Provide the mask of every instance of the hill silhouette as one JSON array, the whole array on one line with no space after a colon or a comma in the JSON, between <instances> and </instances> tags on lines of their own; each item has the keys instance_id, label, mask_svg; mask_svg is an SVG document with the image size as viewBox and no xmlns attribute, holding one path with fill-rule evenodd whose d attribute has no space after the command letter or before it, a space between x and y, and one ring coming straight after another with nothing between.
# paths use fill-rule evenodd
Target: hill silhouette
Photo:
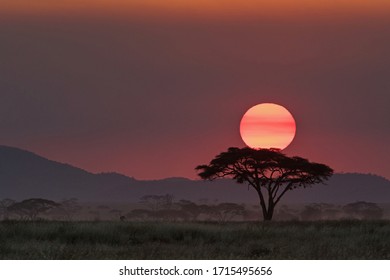
<instances>
[{"instance_id":1,"label":"hill silhouette","mask_svg":"<svg viewBox=\"0 0 390 280\"><path fill-rule=\"evenodd\" d=\"M238 185L231 180L223 179L212 182L182 178L170 178L159 180L139 180L116 173L101 173L95 174L70 165L50 160L28 151L17 148L5 146L0 146L0 198L11 198L19 200L34 197L39 197L56 200L75 197L81 201L118 202L137 202L141 196L149 194L172 194L178 199L188 199L194 201L202 199L235 202L257 203L257 194L245 185ZM320 185L304 190L298 189L288 193L284 199L284 203L309 203L313 202L344 203L362 200L379 203L390 203L390 181L382 177L369 174L347 173L345 174L336 174L328 181L327 185Z\"/></svg>"}]
</instances>

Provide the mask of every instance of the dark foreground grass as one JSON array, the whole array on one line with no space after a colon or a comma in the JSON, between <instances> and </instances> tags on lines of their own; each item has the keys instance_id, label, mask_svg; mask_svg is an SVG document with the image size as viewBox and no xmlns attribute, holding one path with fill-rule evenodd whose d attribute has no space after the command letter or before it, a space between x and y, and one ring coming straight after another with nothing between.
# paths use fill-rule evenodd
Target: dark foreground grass
<instances>
[{"instance_id":1,"label":"dark foreground grass","mask_svg":"<svg viewBox=\"0 0 390 280\"><path fill-rule=\"evenodd\" d=\"M172 223L140 222L21 222L9 221L0 223L0 259L7 259L390 259L390 221L338 221L316 222L279 222L257 223L228 223L224 224L208 223Z\"/></svg>"}]
</instances>

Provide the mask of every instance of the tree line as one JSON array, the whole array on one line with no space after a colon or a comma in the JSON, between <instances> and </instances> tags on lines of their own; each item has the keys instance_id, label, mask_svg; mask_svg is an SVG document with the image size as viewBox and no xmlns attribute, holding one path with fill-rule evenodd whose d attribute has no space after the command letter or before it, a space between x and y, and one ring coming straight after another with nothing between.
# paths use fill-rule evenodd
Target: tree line
<instances>
[{"instance_id":1,"label":"tree line","mask_svg":"<svg viewBox=\"0 0 390 280\"><path fill-rule=\"evenodd\" d=\"M242 221L246 221L250 220L254 221L259 220L259 209L254 208L249 205L233 203L225 203L211 204L197 203L187 200L180 200L174 203L173 196L168 195L150 195L142 197L140 203L144 207L135 209L130 212L122 219L144 221L152 220L169 221L212 221L225 222L235 220ZM330 220L347 219L370 220L375 220L384 218L384 211L380 206L375 203L363 201L356 202L343 205L337 205L325 203L314 203L305 205L299 209L295 209L285 205L280 206L275 212L275 216L276 220Z\"/></svg>"},{"instance_id":2,"label":"tree line","mask_svg":"<svg viewBox=\"0 0 390 280\"><path fill-rule=\"evenodd\" d=\"M202 201L197 203L186 199L175 200L173 195L146 195L140 198L138 204L130 209L119 209L104 205L99 205L95 207L83 206L75 198L62 200L58 202L41 198L34 198L23 200L19 202L11 199L0 199L0 220L68 220L83 220L86 216L81 214L83 210L93 220L101 220L101 213L105 212L109 216L108 220L124 221L175 221L182 222L205 221L223 222L234 221L255 221L259 219L259 207L249 205L227 202L216 202ZM275 210L275 220L329 220L348 219L371 220L384 218L384 211L378 204L362 201L342 205L337 205L325 203L317 203L307 204L300 208L282 205Z\"/></svg>"},{"instance_id":3,"label":"tree line","mask_svg":"<svg viewBox=\"0 0 390 280\"><path fill-rule=\"evenodd\" d=\"M318 204L307 205L299 216L286 212L283 208L277 207L285 194L298 188L307 188L317 184L324 183L333 175L333 169L324 164L313 162L297 156L289 157L277 149L254 149L247 147L242 148L230 147L228 150L217 155L207 164L199 165L195 168L200 178L212 181L219 178L229 178L240 184L244 183L256 191L259 201L260 211L263 221L271 221L277 211L278 217L284 214L305 219L320 219L328 217L335 218L341 209L334 209ZM172 195L148 195L141 198L142 208L134 209L127 214L118 209L111 209L111 215L120 215L120 220L125 221L126 219L135 220L195 220L202 219L222 221L247 218L249 212L243 204L230 203L226 202L213 205L207 204L197 204L188 200L182 200L175 202ZM19 202L4 200L0 203L2 219L6 219L10 216L16 216L22 219L34 220L48 213L65 216L70 219L78 210L77 200L67 200L60 203L40 198L32 198ZM339 217L364 218L382 218L383 210L375 204L361 201L353 204L345 205L342 209L345 215ZM95 209L89 212L94 215L96 220L100 220L100 211Z\"/></svg>"},{"instance_id":4,"label":"tree line","mask_svg":"<svg viewBox=\"0 0 390 280\"><path fill-rule=\"evenodd\" d=\"M59 202L54 202L56 201L40 198L32 198L20 201L20 202L15 201L15 200L7 198L0 200L0 218L3 220L8 220L12 219L21 220L35 220L44 219L48 217L61 220L72 220L79 212L81 208L80 204L76 198L66 199Z\"/></svg>"}]
</instances>

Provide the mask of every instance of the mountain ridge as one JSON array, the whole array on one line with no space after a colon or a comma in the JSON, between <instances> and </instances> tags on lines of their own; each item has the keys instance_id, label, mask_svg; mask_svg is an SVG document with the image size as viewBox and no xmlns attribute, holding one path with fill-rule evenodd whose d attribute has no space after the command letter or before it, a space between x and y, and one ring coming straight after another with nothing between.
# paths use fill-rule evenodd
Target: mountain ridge
<instances>
[{"instance_id":1,"label":"mountain ridge","mask_svg":"<svg viewBox=\"0 0 390 280\"><path fill-rule=\"evenodd\" d=\"M174 177L156 180L140 180L115 172L92 173L72 165L51 160L29 151L9 146L0 145L0 199L4 198L23 199L34 197L41 197L56 200L74 197L82 201L135 202L144 195L153 194L172 194L178 199L189 199L195 201L202 199L225 201L258 203L257 195L252 189L245 185L240 185L228 179L221 179L214 181L193 180L182 177ZM283 202L290 203L308 203L312 202L345 203L363 200L380 203L390 203L390 181L381 176L371 174L353 173L337 173L324 185L320 185L304 189L298 189L286 194Z\"/></svg>"}]
</instances>

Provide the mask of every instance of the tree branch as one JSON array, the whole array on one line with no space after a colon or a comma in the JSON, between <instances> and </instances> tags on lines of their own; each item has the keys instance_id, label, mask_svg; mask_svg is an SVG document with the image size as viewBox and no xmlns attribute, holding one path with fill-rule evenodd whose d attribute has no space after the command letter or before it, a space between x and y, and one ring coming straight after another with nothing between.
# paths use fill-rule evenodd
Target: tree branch
<instances>
[{"instance_id":1,"label":"tree branch","mask_svg":"<svg viewBox=\"0 0 390 280\"><path fill-rule=\"evenodd\" d=\"M283 195L289 190L290 190L293 184L291 181L286 187L277 198L274 204L276 205L280 200Z\"/></svg>"}]
</instances>

